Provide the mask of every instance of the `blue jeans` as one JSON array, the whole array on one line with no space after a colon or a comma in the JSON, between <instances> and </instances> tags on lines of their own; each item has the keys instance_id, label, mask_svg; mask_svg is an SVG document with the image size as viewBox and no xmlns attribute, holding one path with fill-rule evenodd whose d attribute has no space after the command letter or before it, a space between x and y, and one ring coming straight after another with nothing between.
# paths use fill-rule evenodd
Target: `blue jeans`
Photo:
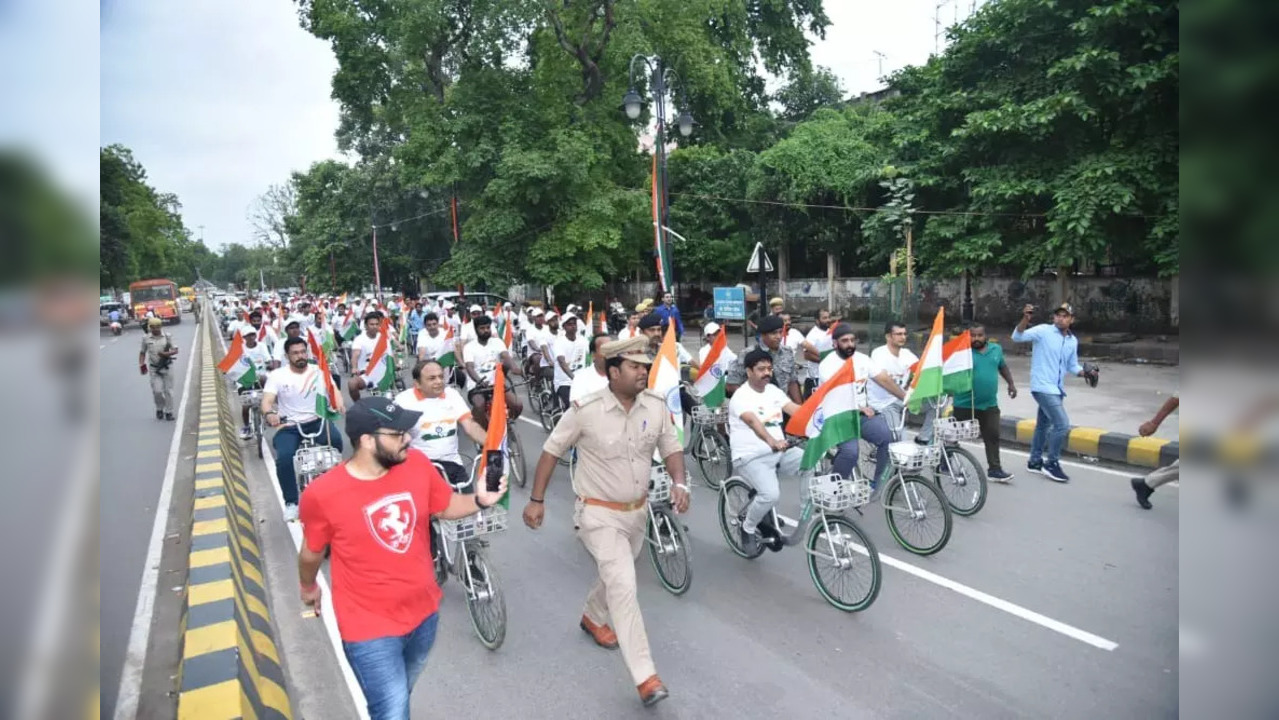
<instances>
[{"instance_id":1,"label":"blue jeans","mask_svg":"<svg viewBox=\"0 0 1279 720\"><path fill-rule=\"evenodd\" d=\"M370 720L410 720L410 694L425 665L435 639L438 622L438 611L427 617L420 625L405 635L379 638L358 642L343 642L344 653L365 696Z\"/></svg>"},{"instance_id":2,"label":"blue jeans","mask_svg":"<svg viewBox=\"0 0 1279 720\"><path fill-rule=\"evenodd\" d=\"M272 440L274 450L277 476L285 504L297 504L299 495L293 464L293 459L301 443L302 439L296 427L290 426L279 429ZM325 425L325 432L315 439L315 443L331 446L342 452L343 442L340 434L330 422ZM322 419L316 419L302 426L307 434L317 433Z\"/></svg>"},{"instance_id":3,"label":"blue jeans","mask_svg":"<svg viewBox=\"0 0 1279 720\"><path fill-rule=\"evenodd\" d=\"M1038 405L1037 421L1032 439L1029 462L1034 465L1042 460L1050 465L1059 462L1060 456L1069 434L1070 422L1063 403L1065 396L1039 392L1031 392Z\"/></svg>"},{"instance_id":4,"label":"blue jeans","mask_svg":"<svg viewBox=\"0 0 1279 720\"><path fill-rule=\"evenodd\" d=\"M884 416L878 413L870 418L862 416L860 420L861 437L876 447L876 466L874 478L864 478L873 484L883 477L889 462L888 446L893 440L893 435ZM853 469L857 464L860 452L860 440L854 439L839 445L833 464L834 472L845 478L850 478Z\"/></svg>"}]
</instances>

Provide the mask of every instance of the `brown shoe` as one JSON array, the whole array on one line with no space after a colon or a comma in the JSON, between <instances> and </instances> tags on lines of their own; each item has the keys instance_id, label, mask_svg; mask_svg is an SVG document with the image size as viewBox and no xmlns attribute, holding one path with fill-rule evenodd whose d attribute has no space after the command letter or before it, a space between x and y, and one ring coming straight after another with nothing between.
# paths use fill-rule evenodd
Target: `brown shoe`
<instances>
[{"instance_id":1,"label":"brown shoe","mask_svg":"<svg viewBox=\"0 0 1279 720\"><path fill-rule=\"evenodd\" d=\"M607 649L614 649L618 647L618 643L616 635L612 629L607 625L598 625L594 623L587 617L583 615L580 624L581 629L592 637L598 645Z\"/></svg>"},{"instance_id":2,"label":"brown shoe","mask_svg":"<svg viewBox=\"0 0 1279 720\"><path fill-rule=\"evenodd\" d=\"M650 707L668 697L669 693L657 675L652 675L637 687L642 702L645 707Z\"/></svg>"}]
</instances>

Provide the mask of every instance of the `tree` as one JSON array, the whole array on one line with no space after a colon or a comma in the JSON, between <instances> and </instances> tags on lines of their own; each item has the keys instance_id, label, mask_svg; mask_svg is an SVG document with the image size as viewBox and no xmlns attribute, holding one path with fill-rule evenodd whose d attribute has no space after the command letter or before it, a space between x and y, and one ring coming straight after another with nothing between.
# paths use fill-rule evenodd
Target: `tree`
<instances>
[{"instance_id":1,"label":"tree","mask_svg":"<svg viewBox=\"0 0 1279 720\"><path fill-rule=\"evenodd\" d=\"M796 73L789 83L781 88L773 98L781 107L780 118L790 122L798 122L806 119L819 108L836 106L842 102L844 95L839 78L826 67L819 67L809 70L802 70Z\"/></svg>"},{"instance_id":2,"label":"tree","mask_svg":"<svg viewBox=\"0 0 1279 720\"><path fill-rule=\"evenodd\" d=\"M279 251L288 246L286 219L296 211L296 193L293 185L288 183L271 186L255 200L249 211L248 217L254 229L254 240Z\"/></svg>"},{"instance_id":3,"label":"tree","mask_svg":"<svg viewBox=\"0 0 1279 720\"><path fill-rule=\"evenodd\" d=\"M119 144L100 149L100 249L103 253L100 262L100 281L104 287L120 287L142 277L167 277L181 284L188 284L196 279L192 260L204 246L192 239L181 218L181 204L175 195L159 192L147 183L145 170L134 158L130 150Z\"/></svg>"}]
</instances>

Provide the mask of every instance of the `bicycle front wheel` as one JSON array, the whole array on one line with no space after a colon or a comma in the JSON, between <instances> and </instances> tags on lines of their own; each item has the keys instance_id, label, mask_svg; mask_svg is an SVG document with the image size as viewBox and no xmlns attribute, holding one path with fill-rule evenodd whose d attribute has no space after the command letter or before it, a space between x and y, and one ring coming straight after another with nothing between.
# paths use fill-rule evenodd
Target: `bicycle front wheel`
<instances>
[{"instance_id":1,"label":"bicycle front wheel","mask_svg":"<svg viewBox=\"0 0 1279 720\"><path fill-rule=\"evenodd\" d=\"M506 632L507 614L503 591L496 575L485 554L480 548L473 547L468 550L469 568L460 568L464 578L469 577L467 585L467 606L473 627L482 644L490 650L496 650L503 644Z\"/></svg>"},{"instance_id":2,"label":"bicycle front wheel","mask_svg":"<svg viewBox=\"0 0 1279 720\"><path fill-rule=\"evenodd\" d=\"M729 442L722 432L715 430L702 430L700 435L701 445L701 451L698 457L698 466L706 485L712 489L719 490L724 481L732 474L732 466Z\"/></svg>"},{"instance_id":3,"label":"bicycle front wheel","mask_svg":"<svg viewBox=\"0 0 1279 720\"><path fill-rule=\"evenodd\" d=\"M746 508L753 498L752 488L740 477L731 477L724 482L720 492L718 504L720 525L724 538L732 551L743 558L754 559L763 553L765 545L757 539L745 540L741 531L742 519Z\"/></svg>"},{"instance_id":4,"label":"bicycle front wheel","mask_svg":"<svg viewBox=\"0 0 1279 720\"><path fill-rule=\"evenodd\" d=\"M646 531L646 540L651 561L659 579L664 588L676 596L686 592L691 584L692 574L688 541L682 525L666 507L654 507Z\"/></svg>"},{"instance_id":5,"label":"bicycle front wheel","mask_svg":"<svg viewBox=\"0 0 1279 720\"><path fill-rule=\"evenodd\" d=\"M917 555L931 555L943 549L949 540L952 528L952 511L941 490L932 483L918 476L898 476L891 480L884 492L884 508L889 529L897 542L905 549Z\"/></svg>"},{"instance_id":6,"label":"bicycle front wheel","mask_svg":"<svg viewBox=\"0 0 1279 720\"><path fill-rule=\"evenodd\" d=\"M878 554L870 538L851 520L842 516L826 515L823 521L821 516L813 523L807 539L808 566L811 578L821 595L833 606L846 612L862 611L872 605L880 590L882 571Z\"/></svg>"},{"instance_id":7,"label":"bicycle front wheel","mask_svg":"<svg viewBox=\"0 0 1279 720\"><path fill-rule=\"evenodd\" d=\"M937 482L944 493L953 512L961 516L972 516L982 509L987 499L987 482L986 477L975 457L965 449L958 447L944 449L945 456L938 467Z\"/></svg>"}]
</instances>

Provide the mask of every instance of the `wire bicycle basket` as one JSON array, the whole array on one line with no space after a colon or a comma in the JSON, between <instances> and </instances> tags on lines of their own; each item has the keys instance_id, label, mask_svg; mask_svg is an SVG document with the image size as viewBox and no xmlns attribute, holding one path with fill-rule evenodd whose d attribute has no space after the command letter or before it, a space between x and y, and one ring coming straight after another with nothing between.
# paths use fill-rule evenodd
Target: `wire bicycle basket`
<instances>
[{"instance_id":1,"label":"wire bicycle basket","mask_svg":"<svg viewBox=\"0 0 1279 720\"><path fill-rule=\"evenodd\" d=\"M507 508L496 505L469 516L454 520L439 520L440 529L445 538L451 542L462 541L488 534L507 530L509 515Z\"/></svg>"},{"instance_id":2,"label":"wire bicycle basket","mask_svg":"<svg viewBox=\"0 0 1279 720\"><path fill-rule=\"evenodd\" d=\"M809 496L815 506L827 511L838 512L854 507L859 507L869 503L871 492L870 483L862 480L853 481L844 479L838 474L814 475L809 482Z\"/></svg>"},{"instance_id":3,"label":"wire bicycle basket","mask_svg":"<svg viewBox=\"0 0 1279 720\"><path fill-rule=\"evenodd\" d=\"M890 459L894 467L903 472L919 471L926 467L935 467L940 459L940 447L931 445L921 445L911 441L891 442L888 447Z\"/></svg>"},{"instance_id":4,"label":"wire bicycle basket","mask_svg":"<svg viewBox=\"0 0 1279 720\"><path fill-rule=\"evenodd\" d=\"M655 466L651 472L650 477L650 484L648 494L648 499L650 503L659 503L669 501L671 494L672 478L664 467L660 466Z\"/></svg>"},{"instance_id":5,"label":"wire bicycle basket","mask_svg":"<svg viewBox=\"0 0 1279 720\"><path fill-rule=\"evenodd\" d=\"M980 437L980 429L978 421L974 419L958 420L953 417L944 417L937 420L934 426L940 438L945 442L952 443L969 440L974 440Z\"/></svg>"},{"instance_id":6,"label":"wire bicycle basket","mask_svg":"<svg viewBox=\"0 0 1279 720\"><path fill-rule=\"evenodd\" d=\"M705 425L710 425L721 424L727 420L728 414L727 407L722 405L718 407L713 408L702 405L695 405L692 409L692 418L695 423Z\"/></svg>"}]
</instances>

